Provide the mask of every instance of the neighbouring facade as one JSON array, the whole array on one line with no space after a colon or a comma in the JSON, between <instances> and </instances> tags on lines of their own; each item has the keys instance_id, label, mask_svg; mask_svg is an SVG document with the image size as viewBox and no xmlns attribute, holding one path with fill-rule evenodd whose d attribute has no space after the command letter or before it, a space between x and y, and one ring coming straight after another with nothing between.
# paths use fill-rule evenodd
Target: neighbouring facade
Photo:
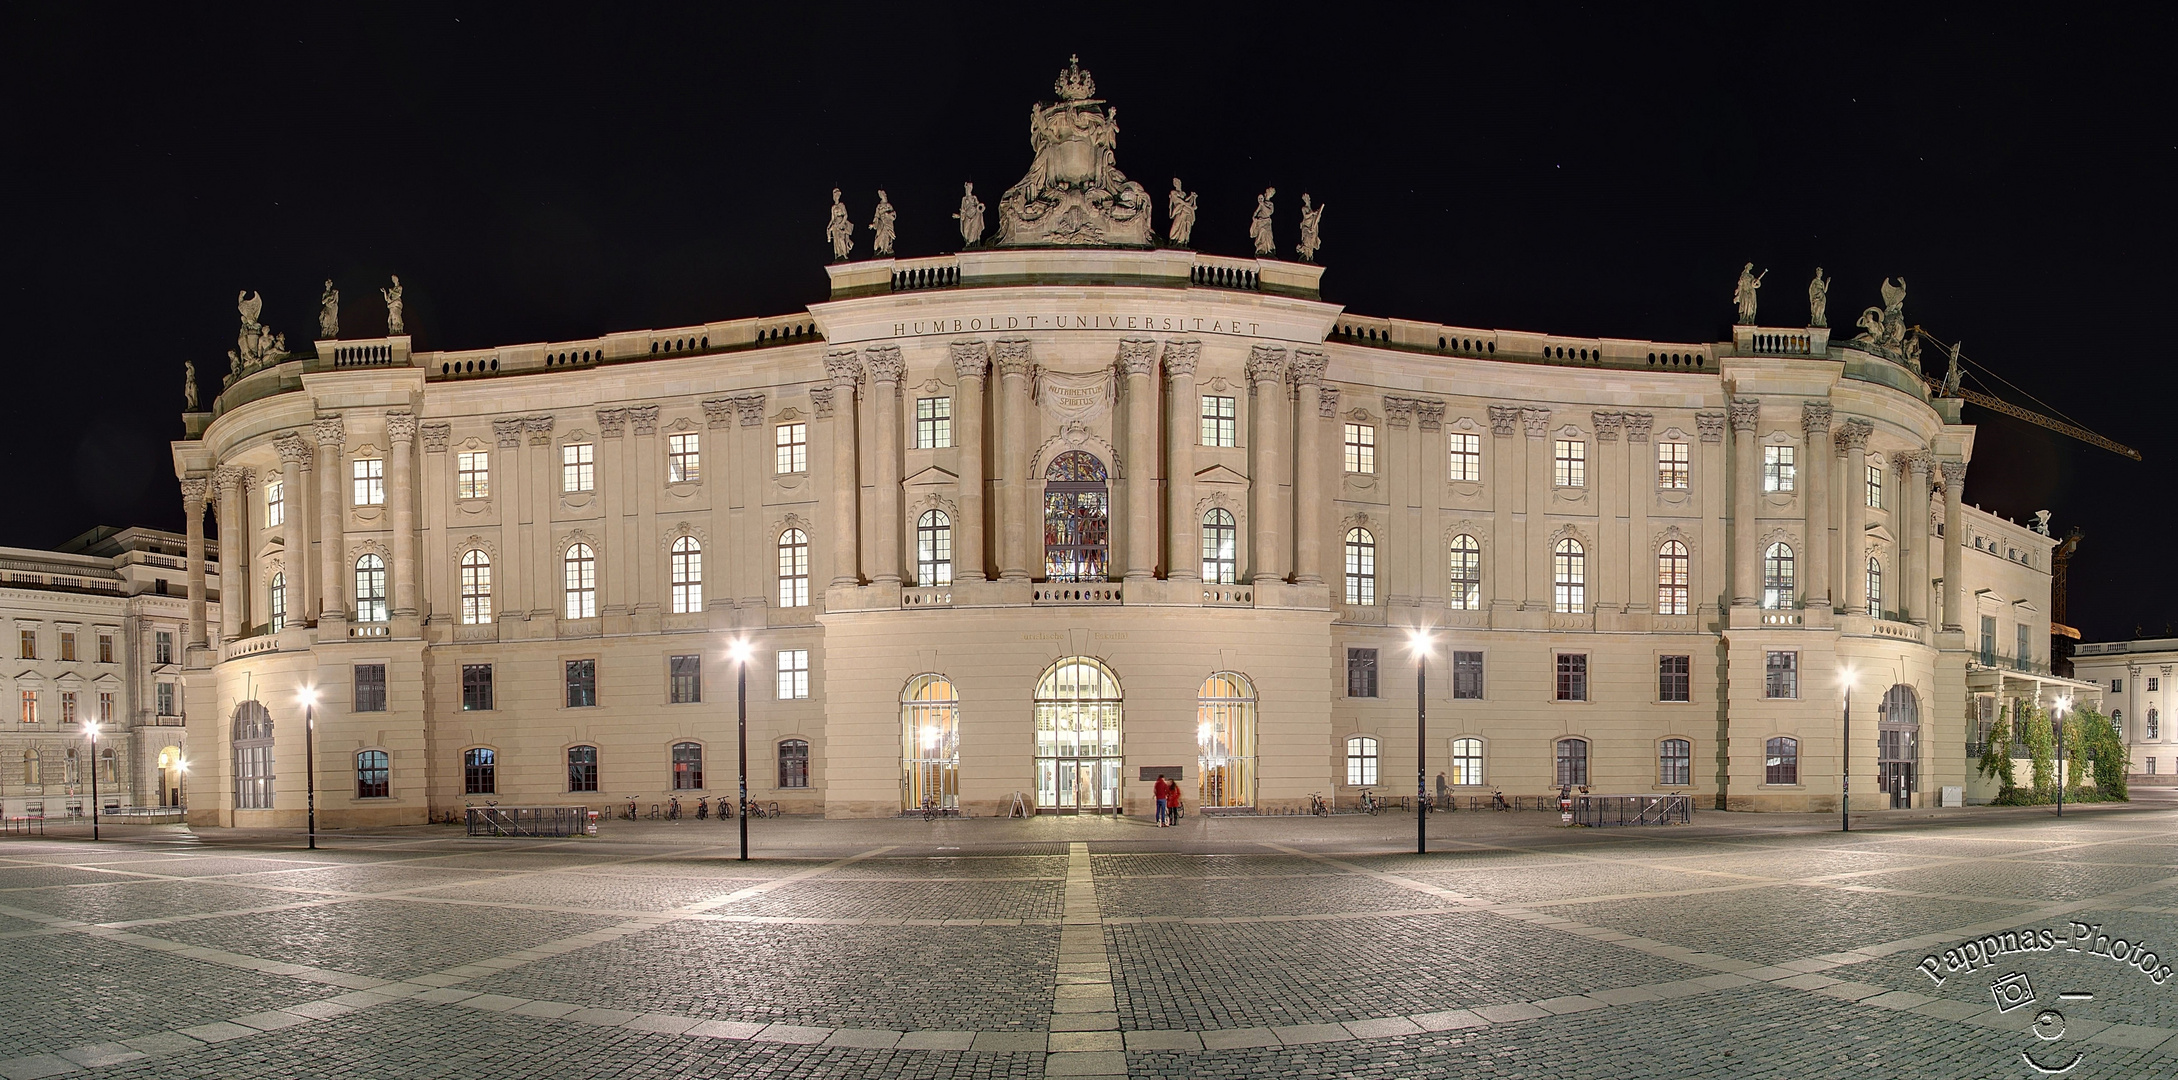
<instances>
[{"instance_id":1,"label":"neighbouring facade","mask_svg":"<svg viewBox=\"0 0 2178 1080\"><path fill-rule=\"evenodd\" d=\"M1417 752L1410 628L1428 628L1427 777L1458 792L1686 792L1731 809L1835 809L1840 797L1842 673L1854 671L1853 806L1933 805L1942 787L1965 787L1984 698L2084 692L2047 672L2048 540L1961 502L1975 431L1923 381L1896 285L1851 341L1832 339L1819 275L1806 326L1759 326L1751 273L1730 340L1698 343L1576 338L1357 316L1319 298L1320 266L1278 259L1274 192L1258 198L1252 259L1189 251L1194 202L1176 186L1165 236L1150 230L1151 199L1113 164L1116 132L1085 73L1073 68L1032 116L1032 170L998 199L999 228L984 242L982 201L964 196L960 253L895 259L883 211L876 258L856 261L853 221L835 192L830 298L786 316L487 349L415 352L408 336L344 338L330 307L312 355L289 357L245 302L243 343L224 391L173 446L197 549L206 498L217 500L220 560L241 583L218 614L195 612L188 653L193 822L294 825L303 815L302 689L317 690L318 811L333 824L419 822L470 802L619 804L726 795L734 784L736 641L748 645L751 797L835 816L889 815L933 802L987 815L1011 809L1143 812L1158 773L1178 777L1194 805L1281 813L1325 795L1413 791ZM1989 618L2032 630L2006 667L1977 636ZM1317 205L1300 219L1302 258L1324 244ZM1994 559L1969 533L2026 554Z\"/></svg>"},{"instance_id":2,"label":"neighbouring facade","mask_svg":"<svg viewBox=\"0 0 2178 1080\"><path fill-rule=\"evenodd\" d=\"M189 606L218 575L210 571L190 593L183 536L149 530L102 527L80 535L55 551L0 548L0 622L4 622L4 726L0 726L0 817L88 817L92 805L94 764L97 802L102 809L182 805L185 769L184 653Z\"/></svg>"},{"instance_id":3,"label":"neighbouring facade","mask_svg":"<svg viewBox=\"0 0 2178 1080\"><path fill-rule=\"evenodd\" d=\"M2163 638L2101 643L2083 643L2075 650L2074 665L2077 678L2099 685L2104 691L2101 711L2109 715L2130 748L2129 782L2136 784L2163 785L2178 784L2178 741L2168 729L2173 696L2173 669L2178 667L2178 639Z\"/></svg>"}]
</instances>

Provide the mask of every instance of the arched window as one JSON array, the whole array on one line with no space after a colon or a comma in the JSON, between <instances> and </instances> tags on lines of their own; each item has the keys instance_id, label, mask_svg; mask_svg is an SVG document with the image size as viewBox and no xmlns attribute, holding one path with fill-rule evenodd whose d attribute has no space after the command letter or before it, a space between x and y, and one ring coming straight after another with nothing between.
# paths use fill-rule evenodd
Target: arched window
<instances>
[{"instance_id":1,"label":"arched window","mask_svg":"<svg viewBox=\"0 0 2178 1080\"><path fill-rule=\"evenodd\" d=\"M1058 454L1046 469L1044 535L1046 576L1049 581L1073 582L1100 581L1108 579L1108 483L1104 464L1086 451L1073 450Z\"/></svg>"},{"instance_id":2,"label":"arched window","mask_svg":"<svg viewBox=\"0 0 2178 1080\"><path fill-rule=\"evenodd\" d=\"M496 752L489 748L472 748L464 752L463 760L464 794L472 795L485 794L496 794Z\"/></svg>"},{"instance_id":3,"label":"arched window","mask_svg":"<svg viewBox=\"0 0 2178 1080\"><path fill-rule=\"evenodd\" d=\"M1588 756L1589 746L1587 740L1579 738L1564 738L1556 741L1556 784L1561 787L1572 787L1585 786L1588 782Z\"/></svg>"},{"instance_id":4,"label":"arched window","mask_svg":"<svg viewBox=\"0 0 2178 1080\"><path fill-rule=\"evenodd\" d=\"M1237 523L1233 515L1225 509L1213 508L1204 515L1201 525L1201 576L1204 584L1234 584L1237 580Z\"/></svg>"},{"instance_id":5,"label":"arched window","mask_svg":"<svg viewBox=\"0 0 2178 1080\"><path fill-rule=\"evenodd\" d=\"M235 809L270 809L274 807L273 774L273 723L268 710L259 701L249 700L238 704L233 717L231 736L235 768Z\"/></svg>"},{"instance_id":6,"label":"arched window","mask_svg":"<svg viewBox=\"0 0 2178 1080\"><path fill-rule=\"evenodd\" d=\"M1363 528L1353 528L1348 531L1345 538L1345 601L1348 605L1371 606L1376 601L1375 542L1372 532Z\"/></svg>"},{"instance_id":7,"label":"arched window","mask_svg":"<svg viewBox=\"0 0 2178 1080\"><path fill-rule=\"evenodd\" d=\"M1797 772L1797 739L1789 737L1774 737L1767 740L1765 751L1765 784L1793 785L1798 783Z\"/></svg>"},{"instance_id":8,"label":"arched window","mask_svg":"<svg viewBox=\"0 0 2178 1080\"><path fill-rule=\"evenodd\" d=\"M959 734L960 711L956 687L941 674L921 674L908 681L902 694L903 756L903 810L917 810L928 804L947 809L958 808Z\"/></svg>"},{"instance_id":9,"label":"arched window","mask_svg":"<svg viewBox=\"0 0 2178 1080\"><path fill-rule=\"evenodd\" d=\"M1866 573L1866 581L1869 612L1880 617L1883 610L1883 570L1879 559L1871 557L1867 560Z\"/></svg>"},{"instance_id":10,"label":"arched window","mask_svg":"<svg viewBox=\"0 0 2178 1080\"><path fill-rule=\"evenodd\" d=\"M356 798L387 798L390 794L390 764L388 752L381 750L363 750L355 754L356 788Z\"/></svg>"},{"instance_id":11,"label":"arched window","mask_svg":"<svg viewBox=\"0 0 2178 1080\"><path fill-rule=\"evenodd\" d=\"M285 598L286 586L283 572L276 572L272 577L268 591L269 607L268 633L276 634L284 630L285 618Z\"/></svg>"},{"instance_id":12,"label":"arched window","mask_svg":"<svg viewBox=\"0 0 2178 1080\"><path fill-rule=\"evenodd\" d=\"M594 792L599 790L598 747L587 745L580 745L568 748L567 757L568 792Z\"/></svg>"},{"instance_id":13,"label":"arched window","mask_svg":"<svg viewBox=\"0 0 2178 1080\"><path fill-rule=\"evenodd\" d=\"M1449 548L1449 606L1456 610L1479 610L1481 585L1480 546L1473 536L1462 534L1452 538Z\"/></svg>"},{"instance_id":14,"label":"arched window","mask_svg":"<svg viewBox=\"0 0 2178 1080\"><path fill-rule=\"evenodd\" d=\"M782 533L778 542L779 588L779 603L781 607L804 607L809 605L809 543L806 533L795 527Z\"/></svg>"},{"instance_id":15,"label":"arched window","mask_svg":"<svg viewBox=\"0 0 2178 1080\"><path fill-rule=\"evenodd\" d=\"M2148 713L2146 725L2146 738L2150 740L2159 740L2159 711L2152 706Z\"/></svg>"},{"instance_id":16,"label":"arched window","mask_svg":"<svg viewBox=\"0 0 2178 1080\"><path fill-rule=\"evenodd\" d=\"M778 743L778 787L785 789L805 789L809 787L809 742L801 739L786 739Z\"/></svg>"},{"instance_id":17,"label":"arched window","mask_svg":"<svg viewBox=\"0 0 2178 1080\"><path fill-rule=\"evenodd\" d=\"M1065 811L1117 810L1120 806L1122 697L1120 685L1110 669L1094 658L1077 656L1063 659L1051 666L1038 683L1035 700L1038 808Z\"/></svg>"},{"instance_id":18,"label":"arched window","mask_svg":"<svg viewBox=\"0 0 2178 1080\"><path fill-rule=\"evenodd\" d=\"M1346 785L1351 786L1372 786L1378 783L1378 740L1372 737L1356 736L1346 740Z\"/></svg>"},{"instance_id":19,"label":"arched window","mask_svg":"<svg viewBox=\"0 0 2178 1080\"><path fill-rule=\"evenodd\" d=\"M480 549L471 549L463 554L460 563L460 621L467 626L492 622L491 577L491 564L488 554Z\"/></svg>"},{"instance_id":20,"label":"arched window","mask_svg":"<svg viewBox=\"0 0 2178 1080\"><path fill-rule=\"evenodd\" d=\"M672 790L701 790L704 786L703 761L703 747L695 742L679 742L671 747Z\"/></svg>"},{"instance_id":21,"label":"arched window","mask_svg":"<svg viewBox=\"0 0 2178 1080\"><path fill-rule=\"evenodd\" d=\"M951 584L953 579L953 556L950 518L944 511L934 509L924 512L918 519L916 534L917 568L917 584L924 586L942 586Z\"/></svg>"},{"instance_id":22,"label":"arched window","mask_svg":"<svg viewBox=\"0 0 2178 1080\"><path fill-rule=\"evenodd\" d=\"M1254 805L1255 777L1256 694L1251 682L1242 674L1223 671L1210 676L1198 691L1199 800L1202 807L1240 807Z\"/></svg>"},{"instance_id":23,"label":"arched window","mask_svg":"<svg viewBox=\"0 0 2178 1080\"><path fill-rule=\"evenodd\" d=\"M39 753L34 749L28 749L23 752L24 774L24 783L28 786L40 786L42 782L42 773Z\"/></svg>"},{"instance_id":24,"label":"arched window","mask_svg":"<svg viewBox=\"0 0 2178 1080\"><path fill-rule=\"evenodd\" d=\"M366 553L359 558L354 567L357 622L370 623L387 621L387 580L384 560L375 553Z\"/></svg>"},{"instance_id":25,"label":"arched window","mask_svg":"<svg viewBox=\"0 0 2178 1080\"><path fill-rule=\"evenodd\" d=\"M1567 537L1556 543L1553 554L1554 610L1560 613L1585 613L1585 549L1577 539Z\"/></svg>"},{"instance_id":26,"label":"arched window","mask_svg":"<svg viewBox=\"0 0 2178 1080\"><path fill-rule=\"evenodd\" d=\"M1691 783L1691 745L1690 740L1671 738L1659 742L1658 782L1660 786L1685 786Z\"/></svg>"},{"instance_id":27,"label":"arched window","mask_svg":"<svg viewBox=\"0 0 2178 1080\"><path fill-rule=\"evenodd\" d=\"M1760 607L1773 610L1790 609L1793 605L1794 555L1792 549L1782 541L1769 545L1763 556L1763 593Z\"/></svg>"},{"instance_id":28,"label":"arched window","mask_svg":"<svg viewBox=\"0 0 2178 1080\"><path fill-rule=\"evenodd\" d=\"M1452 765L1450 783L1454 785L1480 785L1484 783L1484 742L1478 738L1459 738L1452 741L1451 761Z\"/></svg>"},{"instance_id":29,"label":"arched window","mask_svg":"<svg viewBox=\"0 0 2178 1080\"><path fill-rule=\"evenodd\" d=\"M684 535L674 541L669 552L672 612L676 614L699 613L703 609L702 554L700 542L693 537Z\"/></svg>"},{"instance_id":30,"label":"arched window","mask_svg":"<svg viewBox=\"0 0 2178 1080\"><path fill-rule=\"evenodd\" d=\"M1657 613L1661 615L1687 615L1689 608L1690 561L1687 546L1679 540L1667 540L1659 550L1657 557Z\"/></svg>"},{"instance_id":31,"label":"arched window","mask_svg":"<svg viewBox=\"0 0 2178 1080\"><path fill-rule=\"evenodd\" d=\"M586 619L596 617L596 555L588 544L578 543L571 546L564 555L565 619Z\"/></svg>"},{"instance_id":32,"label":"arched window","mask_svg":"<svg viewBox=\"0 0 2178 1080\"><path fill-rule=\"evenodd\" d=\"M102 781L109 784L118 784L117 760L117 751L109 747L99 751L96 767L99 771L99 775Z\"/></svg>"}]
</instances>

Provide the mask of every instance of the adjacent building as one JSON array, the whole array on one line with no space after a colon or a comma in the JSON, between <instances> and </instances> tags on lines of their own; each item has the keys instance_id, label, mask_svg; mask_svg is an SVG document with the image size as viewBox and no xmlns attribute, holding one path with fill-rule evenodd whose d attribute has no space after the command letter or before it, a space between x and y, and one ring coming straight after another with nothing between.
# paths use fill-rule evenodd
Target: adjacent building
<instances>
[{"instance_id":1,"label":"adjacent building","mask_svg":"<svg viewBox=\"0 0 2178 1080\"><path fill-rule=\"evenodd\" d=\"M2171 785L2178 780L2178 740L2171 736L2166 722L2173 699L2173 668L2178 666L2178 639L2165 638L2101 643L2082 643L2075 651L2074 664L2076 676L2104 688L2102 711L2109 715L2131 749L2130 774L2133 783Z\"/></svg>"}]
</instances>

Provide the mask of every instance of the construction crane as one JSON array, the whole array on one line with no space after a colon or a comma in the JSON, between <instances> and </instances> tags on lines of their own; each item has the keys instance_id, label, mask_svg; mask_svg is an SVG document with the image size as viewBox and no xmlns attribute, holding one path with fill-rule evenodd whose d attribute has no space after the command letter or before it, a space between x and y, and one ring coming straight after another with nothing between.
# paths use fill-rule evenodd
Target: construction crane
<instances>
[{"instance_id":1,"label":"construction crane","mask_svg":"<svg viewBox=\"0 0 2178 1080\"><path fill-rule=\"evenodd\" d=\"M1945 397L1954 397L2059 433L2137 461L2143 456L2135 449L2107 438L2076 423L2031 410L1961 384L1967 369L1967 362L1962 353L1962 343L1944 343L1917 325L1912 329L1921 339L1945 351L1950 359L1950 369L1942 380L1923 378L1933 393ZM2007 380L1977 366L1975 370L1988 375L2045 408L2049 407Z\"/></svg>"}]
</instances>

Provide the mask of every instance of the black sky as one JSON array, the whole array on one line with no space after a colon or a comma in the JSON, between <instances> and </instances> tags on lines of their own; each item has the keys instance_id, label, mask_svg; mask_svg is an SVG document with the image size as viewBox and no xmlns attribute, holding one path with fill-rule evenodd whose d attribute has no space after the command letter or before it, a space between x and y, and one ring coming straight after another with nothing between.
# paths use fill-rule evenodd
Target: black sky
<instances>
[{"instance_id":1,"label":"black sky","mask_svg":"<svg viewBox=\"0 0 2178 1080\"><path fill-rule=\"evenodd\" d=\"M383 325L376 287L399 272L419 349L477 347L791 311L823 296L828 189L842 186L861 224L882 185L900 211L903 256L957 247L949 214L965 179L992 201L1028 164L1023 116L1074 51L1123 115L1120 167L1157 193L1177 174L1202 195L1198 248L1241 255L1254 192L1277 185L1285 239L1303 190L1325 203L1325 296L1359 313L1579 335L1709 341L1728 335L1731 283L1742 260L1772 268L1764 314L1804 317L1800 286L1818 263L1834 275L1832 318L1848 323L1888 274L1911 280L1906 315L2059 410L2147 455L2140 464L1969 407L1981 430L1966 498L2021 520L2040 507L2089 534L2075 563L2071 619L2094 640L2178 621L2178 576L2170 568L2174 250L2178 155L2170 5L1934 9L1737 4L1685 15L1620 4L1390 19L1350 5L1203 7L1045 3L988 8L796 6L806 17L725 4L676 15L505 5L206 7L17 4L0 13L5 108L7 397L0 455L10 466L0 545L47 546L98 523L181 527L167 441L179 435L181 361L196 359L208 400L233 342L235 290L263 290L267 322L298 342L314 336L318 282L335 277L351 335Z\"/></svg>"}]
</instances>

